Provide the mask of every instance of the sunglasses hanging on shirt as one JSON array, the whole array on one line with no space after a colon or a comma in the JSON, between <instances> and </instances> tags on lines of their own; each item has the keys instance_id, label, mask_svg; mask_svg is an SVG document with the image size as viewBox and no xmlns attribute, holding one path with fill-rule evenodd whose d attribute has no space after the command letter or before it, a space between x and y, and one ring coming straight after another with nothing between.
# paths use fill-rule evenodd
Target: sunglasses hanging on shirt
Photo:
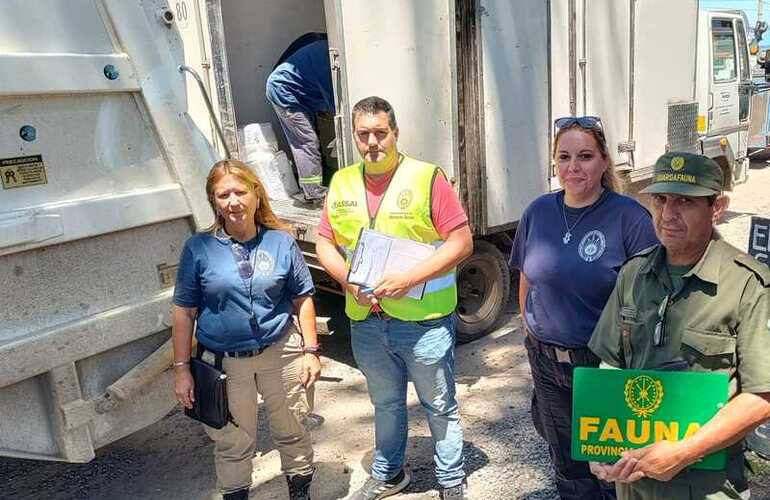
<instances>
[{"instance_id":1,"label":"sunglasses hanging on shirt","mask_svg":"<svg viewBox=\"0 0 770 500\"><path fill-rule=\"evenodd\" d=\"M249 323L253 335L257 336L258 332L258 326L253 304L252 288L253 284L253 278L256 256L256 250L254 251L253 258L250 254L249 250L241 243L231 239L230 242L230 248L235 261L238 272L245 285L248 285L248 289L250 309L250 314Z\"/></svg>"}]
</instances>

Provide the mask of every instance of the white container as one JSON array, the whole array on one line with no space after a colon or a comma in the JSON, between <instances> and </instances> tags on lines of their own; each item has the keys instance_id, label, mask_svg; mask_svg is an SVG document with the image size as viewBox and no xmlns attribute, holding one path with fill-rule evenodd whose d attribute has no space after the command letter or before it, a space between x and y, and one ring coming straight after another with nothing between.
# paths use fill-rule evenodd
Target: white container
<instances>
[{"instance_id":1,"label":"white container","mask_svg":"<svg viewBox=\"0 0 770 500\"><path fill-rule=\"evenodd\" d=\"M278 144L276 136L270 122L266 123L252 123L245 126L243 130L244 147L249 148L249 147L258 149L262 151L278 152Z\"/></svg>"},{"instance_id":2,"label":"white container","mask_svg":"<svg viewBox=\"0 0 770 500\"><path fill-rule=\"evenodd\" d=\"M274 152L264 151L253 148L246 148L244 158L246 163L252 168L263 183L270 199L275 200L290 200L292 194L296 194L300 191L294 176L291 164L286 155L283 151Z\"/></svg>"}]
</instances>

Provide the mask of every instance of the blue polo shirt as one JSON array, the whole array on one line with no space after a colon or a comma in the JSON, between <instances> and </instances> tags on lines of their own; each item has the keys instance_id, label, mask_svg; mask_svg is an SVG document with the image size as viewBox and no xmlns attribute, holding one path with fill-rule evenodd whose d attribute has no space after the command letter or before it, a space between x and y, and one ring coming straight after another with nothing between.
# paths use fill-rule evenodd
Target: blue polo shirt
<instances>
[{"instance_id":1,"label":"blue polo shirt","mask_svg":"<svg viewBox=\"0 0 770 500\"><path fill-rule=\"evenodd\" d=\"M334 98L329 57L329 49L327 40L320 40L306 45L295 52L275 68L268 78L266 84L266 96L269 101L281 108L305 112L312 115L320 111L334 112Z\"/></svg>"},{"instance_id":2,"label":"blue polo shirt","mask_svg":"<svg viewBox=\"0 0 770 500\"><path fill-rule=\"evenodd\" d=\"M523 272L530 284L525 303L525 323L528 329L538 340L568 348L585 347L604 307L614 287L618 271L628 258L646 248L658 243L650 215L644 207L630 197L607 191L591 206L578 209L563 207L564 192L560 191L541 196L531 203L524 213L517 229L510 259L510 266ZM562 241L566 231L565 216L570 227L574 225L569 243Z\"/></svg>"},{"instance_id":3,"label":"blue polo shirt","mask_svg":"<svg viewBox=\"0 0 770 500\"><path fill-rule=\"evenodd\" d=\"M309 270L295 241L287 232L262 227L255 238L244 243L254 267L251 283L251 297L249 297L249 280L244 281L239 274L229 239L220 239L208 233L198 233L187 240L181 255L173 301L177 306L198 308L196 336L199 342L208 348L221 351L241 351L268 346L278 340L289 328L293 311L293 300L299 297L313 294L315 290ZM255 335L249 323L252 310L255 314L257 327Z\"/></svg>"}]
</instances>

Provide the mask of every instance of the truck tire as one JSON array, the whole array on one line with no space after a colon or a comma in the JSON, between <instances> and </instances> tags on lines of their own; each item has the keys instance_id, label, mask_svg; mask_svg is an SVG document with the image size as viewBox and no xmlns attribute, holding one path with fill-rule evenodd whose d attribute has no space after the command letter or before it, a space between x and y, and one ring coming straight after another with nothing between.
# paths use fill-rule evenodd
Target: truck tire
<instances>
[{"instance_id":1,"label":"truck tire","mask_svg":"<svg viewBox=\"0 0 770 500\"><path fill-rule=\"evenodd\" d=\"M477 239L474 243L474 251L472 255L459 264L457 271L458 287L458 301L457 314L459 319L457 327L457 341L462 344L479 338L489 333L504 311L510 295L510 274L507 262L502 253L491 243Z\"/></svg>"}]
</instances>

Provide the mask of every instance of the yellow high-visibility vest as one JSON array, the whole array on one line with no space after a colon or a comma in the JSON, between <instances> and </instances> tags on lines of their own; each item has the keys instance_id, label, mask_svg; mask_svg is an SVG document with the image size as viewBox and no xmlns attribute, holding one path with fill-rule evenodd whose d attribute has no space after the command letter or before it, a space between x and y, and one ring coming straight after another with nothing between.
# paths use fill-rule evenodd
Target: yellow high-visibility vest
<instances>
[{"instance_id":1,"label":"yellow high-visibility vest","mask_svg":"<svg viewBox=\"0 0 770 500\"><path fill-rule=\"evenodd\" d=\"M376 214L371 218L368 212L363 163L351 165L335 173L327 194L326 208L336 243L344 249L348 265L356 246L360 232L364 228L370 228L383 233L437 246L444 243L432 222L431 211L431 198L433 182L436 175L444 175L437 166L404 156L392 178ZM399 299L384 298L379 301L382 309L390 316L406 321L419 321L442 317L451 314L455 309L457 302L457 293L455 268L445 274L427 282L423 297L419 300L405 296ZM364 320L368 315L371 307L359 305L351 294L346 293L346 315L353 320Z\"/></svg>"}]
</instances>

